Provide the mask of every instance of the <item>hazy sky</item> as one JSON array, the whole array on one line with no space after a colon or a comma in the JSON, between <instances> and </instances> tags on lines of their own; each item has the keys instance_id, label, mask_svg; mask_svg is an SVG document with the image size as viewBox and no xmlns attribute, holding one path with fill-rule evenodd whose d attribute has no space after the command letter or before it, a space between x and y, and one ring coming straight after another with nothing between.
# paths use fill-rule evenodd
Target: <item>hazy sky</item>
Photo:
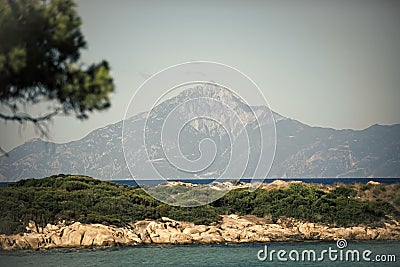
<instances>
[{"instance_id":1,"label":"hazy sky","mask_svg":"<svg viewBox=\"0 0 400 267\"><path fill-rule=\"evenodd\" d=\"M122 120L131 95L149 75L171 65L194 60L214 61L233 66L251 77L263 91L272 109L280 114L310 125L323 127L362 129L374 124L399 124L400 76L400 1L377 0L373 1L281 1L87 1L78 1L78 11L83 20L82 30L88 43L88 49L83 54L83 61L87 63L104 59L109 60L116 85L116 91L112 96L112 109L92 115L89 120L82 122L72 118L58 118L50 125L52 141L63 142L80 139L92 130ZM18 125L2 124L0 146L8 150L35 136L34 132L29 126L18 135Z\"/></svg>"}]
</instances>

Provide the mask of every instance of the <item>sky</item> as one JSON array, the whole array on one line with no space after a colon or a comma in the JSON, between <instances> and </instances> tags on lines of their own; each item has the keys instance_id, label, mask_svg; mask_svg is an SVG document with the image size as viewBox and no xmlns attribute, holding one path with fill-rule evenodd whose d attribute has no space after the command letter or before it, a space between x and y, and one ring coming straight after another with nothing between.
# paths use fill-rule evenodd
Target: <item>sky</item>
<instances>
[{"instance_id":1,"label":"sky","mask_svg":"<svg viewBox=\"0 0 400 267\"><path fill-rule=\"evenodd\" d=\"M151 75L169 66L195 60L219 62L236 68L250 77L260 87L272 109L282 115L313 126L331 127L337 129L363 129L375 124L399 124L400 75L400 1L379 0L315 1L277 1L127 1L86 0L77 2L77 10L83 21L82 30L89 47L82 54L82 61L88 64L106 59L110 64L117 91L111 95L112 107L106 111L91 114L89 120L80 121L72 117L58 117L49 125L50 141L61 143L80 139L93 130L122 120L130 99L139 86ZM38 136L29 125L23 128L17 124L1 122L0 147L8 151L30 139Z\"/></svg>"}]
</instances>

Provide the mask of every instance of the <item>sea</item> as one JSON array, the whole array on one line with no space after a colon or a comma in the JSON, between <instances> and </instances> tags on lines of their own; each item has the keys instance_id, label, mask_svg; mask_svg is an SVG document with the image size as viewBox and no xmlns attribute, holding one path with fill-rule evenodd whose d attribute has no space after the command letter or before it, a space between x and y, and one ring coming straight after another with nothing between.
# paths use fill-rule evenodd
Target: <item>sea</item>
<instances>
[{"instance_id":1,"label":"sea","mask_svg":"<svg viewBox=\"0 0 400 267\"><path fill-rule=\"evenodd\" d=\"M256 266L323 266L327 267L332 266L377 266L381 267L400 266L400 241L388 242L369 242L347 242L347 247L339 248L337 242L324 242L272 243L231 244L211 245L150 245L127 247L99 248L95 249L57 249L33 251L0 251L0 266L106 266L175 266L243 266L247 267ZM279 251L281 258L277 257ZM268 257L264 257L266 251ZM269 256L273 250L272 257Z\"/></svg>"}]
</instances>

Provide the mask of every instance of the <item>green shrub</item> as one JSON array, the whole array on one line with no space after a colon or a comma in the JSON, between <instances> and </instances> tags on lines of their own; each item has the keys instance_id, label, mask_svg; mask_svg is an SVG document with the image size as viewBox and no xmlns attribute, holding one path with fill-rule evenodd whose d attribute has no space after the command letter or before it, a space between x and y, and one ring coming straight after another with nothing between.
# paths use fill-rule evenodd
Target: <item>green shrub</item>
<instances>
[{"instance_id":1,"label":"green shrub","mask_svg":"<svg viewBox=\"0 0 400 267\"><path fill-rule=\"evenodd\" d=\"M68 181L65 185L65 189L69 192L73 191L80 190L88 189L89 187L86 183L79 181Z\"/></svg>"},{"instance_id":2,"label":"green shrub","mask_svg":"<svg viewBox=\"0 0 400 267\"><path fill-rule=\"evenodd\" d=\"M265 190L260 188L251 193L246 189L237 189L231 191L223 197L208 205L191 208L183 208L167 205L158 201L151 197L139 187L133 187L97 180L86 176L70 175L57 175L41 179L29 179L19 181L6 187L0 188L0 233L15 233L23 231L29 220L33 220L42 226L64 220L68 222L77 221L88 223L96 223L111 224L121 226L134 221L146 219L159 219L164 216L172 219L193 222L197 224L208 224L218 221L223 214L254 215L261 217L268 217L273 221L280 217L291 217L308 221L347 226L361 224L372 224L382 221L387 214L400 218L399 212L390 204L386 201L380 200L364 201L354 198L356 191L349 186L341 185L326 194L314 186L295 183L284 189ZM187 187L182 186L174 187L165 186L156 189L159 194L179 193L178 197L191 199L196 192ZM206 188L203 191L206 197L216 193ZM395 206L400 206L400 196L393 200Z\"/></svg>"},{"instance_id":3,"label":"green shrub","mask_svg":"<svg viewBox=\"0 0 400 267\"><path fill-rule=\"evenodd\" d=\"M333 197L354 197L356 194L356 190L353 189L348 187L342 186L338 186L340 187L337 187L329 193Z\"/></svg>"},{"instance_id":4,"label":"green shrub","mask_svg":"<svg viewBox=\"0 0 400 267\"><path fill-rule=\"evenodd\" d=\"M396 206L400 206L400 197L397 197L394 202L394 203Z\"/></svg>"}]
</instances>

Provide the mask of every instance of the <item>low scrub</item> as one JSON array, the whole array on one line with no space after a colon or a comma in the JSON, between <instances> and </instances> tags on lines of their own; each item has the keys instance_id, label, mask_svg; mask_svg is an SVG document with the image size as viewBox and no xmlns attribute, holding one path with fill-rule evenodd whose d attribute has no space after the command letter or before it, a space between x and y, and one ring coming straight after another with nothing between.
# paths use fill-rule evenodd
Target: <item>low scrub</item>
<instances>
[{"instance_id":1,"label":"low scrub","mask_svg":"<svg viewBox=\"0 0 400 267\"><path fill-rule=\"evenodd\" d=\"M288 188L267 190L261 189L251 192L245 189L236 189L231 191L223 197L208 205L191 208L185 208L170 206L156 200L148 195L139 187L135 187L97 180L86 176L70 175L58 175L40 179L27 179L9 185L0 189L0 233L8 234L22 232L29 221L33 220L40 226L64 220L68 223L75 221L86 223L98 223L122 226L138 220L149 219L155 220L165 216L177 220L194 222L196 224L208 224L218 221L223 214L253 215L275 219L282 217L291 217L304 220L342 226L347 226L363 224L380 224L388 214L400 219L398 209L400 203L398 199L387 201L383 199L361 199L358 195L370 189L360 186L347 186L341 185L330 191L324 190L312 185L292 184ZM169 186L164 190L172 190Z\"/></svg>"}]
</instances>

